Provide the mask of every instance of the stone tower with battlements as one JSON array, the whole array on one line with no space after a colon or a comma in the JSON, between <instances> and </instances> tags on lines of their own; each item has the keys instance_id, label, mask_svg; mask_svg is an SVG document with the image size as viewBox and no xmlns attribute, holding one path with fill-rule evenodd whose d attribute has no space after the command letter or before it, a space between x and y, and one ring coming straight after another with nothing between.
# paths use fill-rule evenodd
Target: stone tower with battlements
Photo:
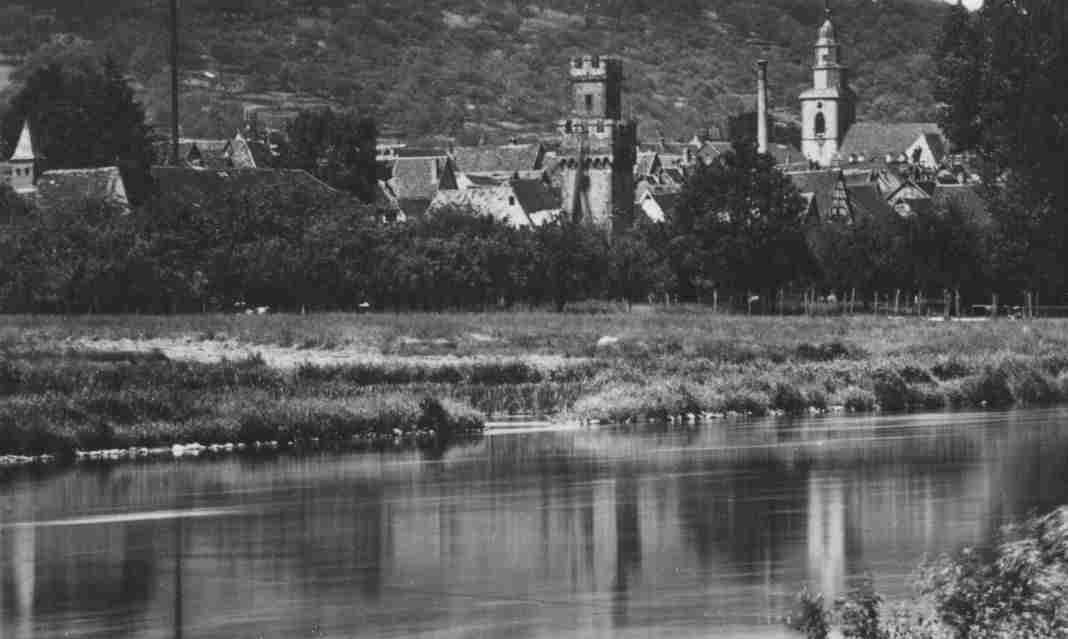
<instances>
[{"instance_id":1,"label":"stone tower with battlements","mask_svg":"<svg viewBox=\"0 0 1068 639\"><path fill-rule=\"evenodd\" d=\"M842 64L841 49L828 0L825 20L820 29L815 49L815 63L813 69L813 87L801 94L802 136L802 153L810 161L822 167L828 167L836 163L839 150L846 133L855 120L855 94L849 87L848 68Z\"/></svg>"},{"instance_id":2,"label":"stone tower with battlements","mask_svg":"<svg viewBox=\"0 0 1068 639\"><path fill-rule=\"evenodd\" d=\"M634 209L634 167L637 155L637 125L623 120L622 103L623 66L621 60L612 57L585 56L572 59L569 66L570 92L570 114L557 125L562 139L561 150L562 209L574 220L594 225L610 231L629 223Z\"/></svg>"}]
</instances>

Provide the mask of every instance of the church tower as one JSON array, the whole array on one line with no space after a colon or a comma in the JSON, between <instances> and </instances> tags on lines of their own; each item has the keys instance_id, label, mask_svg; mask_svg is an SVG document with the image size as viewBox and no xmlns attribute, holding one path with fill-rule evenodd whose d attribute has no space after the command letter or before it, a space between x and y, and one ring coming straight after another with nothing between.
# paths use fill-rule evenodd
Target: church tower
<instances>
[{"instance_id":1,"label":"church tower","mask_svg":"<svg viewBox=\"0 0 1068 639\"><path fill-rule=\"evenodd\" d=\"M35 193L35 168L36 156L33 146L28 121L23 126L14 152L9 160L2 165L4 176L13 189L18 193L24 195L31 195Z\"/></svg>"},{"instance_id":2,"label":"church tower","mask_svg":"<svg viewBox=\"0 0 1068 639\"><path fill-rule=\"evenodd\" d=\"M801 94L800 98L802 110L802 152L806 158L822 167L828 167L835 163L844 137L855 118L855 95L848 84L848 68L841 64L841 50L828 0L826 0L825 20L819 31L818 40L815 47L815 64L813 68L814 83L812 88Z\"/></svg>"},{"instance_id":3,"label":"church tower","mask_svg":"<svg viewBox=\"0 0 1068 639\"><path fill-rule=\"evenodd\" d=\"M630 221L634 206L634 179L633 172L637 154L636 123L624 122L622 114L622 94L623 68L621 59L585 55L570 61L570 116L557 124L562 139L561 150L562 209L574 220L595 225L608 231ZM621 215L627 219L617 219Z\"/></svg>"}]
</instances>

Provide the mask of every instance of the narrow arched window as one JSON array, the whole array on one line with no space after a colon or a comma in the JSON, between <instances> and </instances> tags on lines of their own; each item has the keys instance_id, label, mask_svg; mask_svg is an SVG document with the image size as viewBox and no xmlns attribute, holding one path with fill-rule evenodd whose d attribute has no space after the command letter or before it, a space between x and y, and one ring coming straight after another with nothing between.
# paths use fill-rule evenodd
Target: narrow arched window
<instances>
[{"instance_id":1,"label":"narrow arched window","mask_svg":"<svg viewBox=\"0 0 1068 639\"><path fill-rule=\"evenodd\" d=\"M817 113L815 120L815 134L821 137L826 134L826 121L825 117L823 113Z\"/></svg>"},{"instance_id":2,"label":"narrow arched window","mask_svg":"<svg viewBox=\"0 0 1068 639\"><path fill-rule=\"evenodd\" d=\"M923 151L922 153L922 148L917 147L913 152L912 159L913 164L920 164L922 157Z\"/></svg>"}]
</instances>

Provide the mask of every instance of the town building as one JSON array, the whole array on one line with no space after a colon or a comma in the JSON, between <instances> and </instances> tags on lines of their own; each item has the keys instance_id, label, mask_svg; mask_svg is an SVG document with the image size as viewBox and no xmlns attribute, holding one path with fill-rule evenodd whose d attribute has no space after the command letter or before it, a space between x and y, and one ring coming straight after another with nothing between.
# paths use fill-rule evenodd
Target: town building
<instances>
[{"instance_id":1,"label":"town building","mask_svg":"<svg viewBox=\"0 0 1068 639\"><path fill-rule=\"evenodd\" d=\"M609 230L627 224L633 216L635 193L634 167L637 159L637 124L623 119L622 99L623 65L621 60L612 57L584 56L571 59L569 72L571 104L569 117L558 122L558 132L561 137L559 169L561 190L561 207L571 219Z\"/></svg>"}]
</instances>

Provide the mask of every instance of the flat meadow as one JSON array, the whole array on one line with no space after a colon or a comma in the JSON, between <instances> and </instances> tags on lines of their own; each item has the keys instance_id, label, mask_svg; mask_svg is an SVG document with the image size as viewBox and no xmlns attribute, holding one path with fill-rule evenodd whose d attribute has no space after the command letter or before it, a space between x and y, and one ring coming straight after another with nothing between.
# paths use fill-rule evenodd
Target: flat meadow
<instances>
[{"instance_id":1,"label":"flat meadow","mask_svg":"<svg viewBox=\"0 0 1068 639\"><path fill-rule=\"evenodd\" d=\"M1046 404L1068 400L1068 321L1055 319L935 322L920 318L844 317L775 317L713 314L700 307L636 307L630 311L567 313L539 312L263 315L210 314L179 316L6 316L0 319L0 454L72 456L82 450L182 444L283 443L338 441L438 443L455 433L478 431L486 421L515 414L571 421L699 421L722 417L850 411L897 411Z\"/></svg>"}]
</instances>

